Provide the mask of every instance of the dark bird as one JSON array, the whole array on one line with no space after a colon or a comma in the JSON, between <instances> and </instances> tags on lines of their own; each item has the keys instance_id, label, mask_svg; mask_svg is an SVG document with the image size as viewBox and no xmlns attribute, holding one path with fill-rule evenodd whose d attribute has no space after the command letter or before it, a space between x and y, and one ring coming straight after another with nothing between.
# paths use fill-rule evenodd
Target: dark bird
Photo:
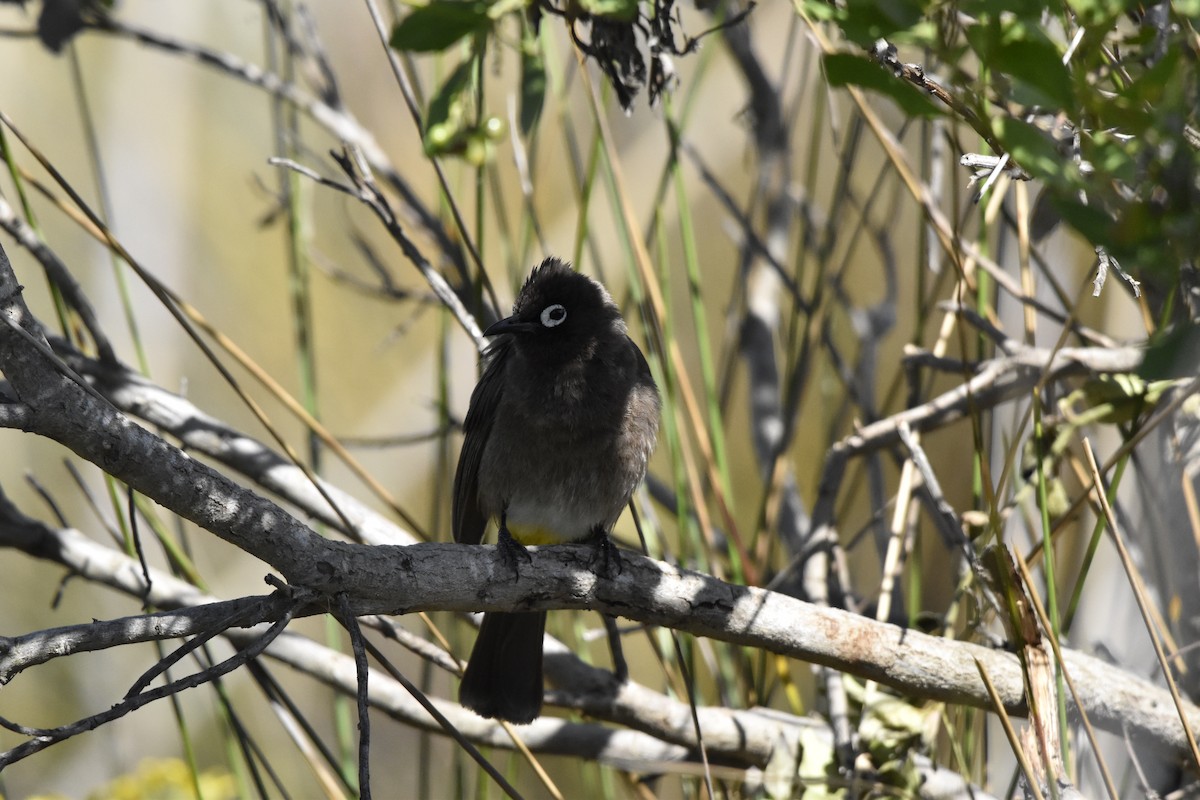
<instances>
[{"instance_id":1,"label":"dark bird","mask_svg":"<svg viewBox=\"0 0 1200 800\"><path fill-rule=\"evenodd\" d=\"M655 444L661 401L644 355L629 337L619 310L604 286L551 257L533 269L518 295L511 315L489 327L483 335L496 338L484 353L485 370L472 395L464 426L465 436L455 477L452 525L457 543L480 544L488 521L497 519L500 554L516 571L519 559L530 560L524 546L592 540L604 571L619 570L621 561L608 535L642 478ZM546 616L543 612L492 612L485 615L461 683L460 702L482 716L524 724L540 715L543 695L542 648Z\"/></svg>"}]
</instances>

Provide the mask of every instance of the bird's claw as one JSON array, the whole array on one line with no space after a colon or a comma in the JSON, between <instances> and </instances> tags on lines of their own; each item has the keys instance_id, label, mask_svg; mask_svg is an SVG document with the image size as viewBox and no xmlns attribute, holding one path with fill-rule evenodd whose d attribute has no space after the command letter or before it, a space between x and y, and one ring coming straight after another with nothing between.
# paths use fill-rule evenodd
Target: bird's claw
<instances>
[{"instance_id":1,"label":"bird's claw","mask_svg":"<svg viewBox=\"0 0 1200 800\"><path fill-rule=\"evenodd\" d=\"M514 579L519 578L519 562L523 561L527 564L532 564L532 557L525 546L512 537L506 526L502 524L498 532L498 552L501 560L514 575Z\"/></svg>"},{"instance_id":2,"label":"bird's claw","mask_svg":"<svg viewBox=\"0 0 1200 800\"><path fill-rule=\"evenodd\" d=\"M620 575L623 570L622 559L619 551L607 533L602 529L598 528L593 532L592 541L594 552L589 564L594 573L605 578L612 579Z\"/></svg>"}]
</instances>

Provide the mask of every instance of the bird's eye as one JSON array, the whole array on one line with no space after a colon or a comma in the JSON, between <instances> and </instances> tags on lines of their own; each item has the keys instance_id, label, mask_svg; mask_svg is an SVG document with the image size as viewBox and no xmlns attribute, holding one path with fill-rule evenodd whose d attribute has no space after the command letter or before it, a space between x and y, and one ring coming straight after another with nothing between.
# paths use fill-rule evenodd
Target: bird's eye
<instances>
[{"instance_id":1,"label":"bird's eye","mask_svg":"<svg viewBox=\"0 0 1200 800\"><path fill-rule=\"evenodd\" d=\"M556 327L564 322L567 316L566 308L560 304L552 304L543 309L540 316L541 323L548 328Z\"/></svg>"}]
</instances>

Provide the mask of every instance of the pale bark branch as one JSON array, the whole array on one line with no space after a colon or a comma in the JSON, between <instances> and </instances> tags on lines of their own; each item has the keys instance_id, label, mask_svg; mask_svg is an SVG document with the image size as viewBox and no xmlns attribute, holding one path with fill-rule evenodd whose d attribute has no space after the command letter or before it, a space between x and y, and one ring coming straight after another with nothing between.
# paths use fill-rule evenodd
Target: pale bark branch
<instances>
[{"instance_id":1,"label":"pale bark branch","mask_svg":"<svg viewBox=\"0 0 1200 800\"><path fill-rule=\"evenodd\" d=\"M317 588L323 593L346 592L356 614L400 614L418 611L591 609L824 665L893 687L906 695L988 709L992 703L975 666L976 659L985 665L1009 713L1025 714L1021 667L1014 654L932 636L754 587L739 586L638 556L626 555L623 573L613 580L597 578L589 569L591 551L586 545L534 549L532 561L515 580L491 547L433 543L405 547L350 545L318 539L302 553L325 578ZM1066 650L1063 661L1081 690L1079 700L1097 726L1115 733L1129 731L1176 750L1185 745L1182 729L1166 690L1084 654ZM78 550L70 564L139 596L145 587L138 563L110 550L107 573L96 555L106 549L73 532L65 532L62 541L74 540ZM63 553L61 541L50 547L45 540L0 525L0 545L17 547L35 554ZM167 586L157 575L153 582L152 602L171 604ZM1200 725L1200 709L1189 703L1185 708L1191 725ZM674 738L687 739L690 723L677 725ZM354 685L353 661L346 665L351 692Z\"/></svg>"},{"instance_id":2,"label":"pale bark branch","mask_svg":"<svg viewBox=\"0 0 1200 800\"><path fill-rule=\"evenodd\" d=\"M412 534L344 491L319 478L321 491L300 468L264 443L237 430L197 408L190 400L157 385L122 365L86 358L60 341L53 341L57 353L78 373L91 381L94 388L120 411L142 419L176 438L190 451L205 455L254 481L260 486L326 525L367 544L410 544L418 541ZM348 529L342 517L352 522L353 529ZM331 498L338 506L335 510L325 497Z\"/></svg>"}]
</instances>

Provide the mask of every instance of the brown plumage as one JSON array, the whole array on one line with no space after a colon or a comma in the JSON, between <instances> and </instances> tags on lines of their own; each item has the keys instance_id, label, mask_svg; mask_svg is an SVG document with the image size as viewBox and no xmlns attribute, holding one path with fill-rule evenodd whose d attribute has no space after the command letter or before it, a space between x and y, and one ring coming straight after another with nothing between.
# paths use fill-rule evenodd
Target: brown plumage
<instances>
[{"instance_id":1,"label":"brown plumage","mask_svg":"<svg viewBox=\"0 0 1200 800\"><path fill-rule=\"evenodd\" d=\"M486 368L472 396L464 425L465 436L455 478L452 523L456 542L481 543L487 522L494 518L501 524L500 543L510 559L526 545L571 542L597 537L602 544L643 476L655 442L661 401L644 356L628 336L618 308L601 285L551 257L535 267L520 291L511 316L490 327L484 334L497 337L485 354ZM460 702L482 715L525 724L540 715L542 696L542 640L545 612L486 613L460 688Z\"/></svg>"}]
</instances>

